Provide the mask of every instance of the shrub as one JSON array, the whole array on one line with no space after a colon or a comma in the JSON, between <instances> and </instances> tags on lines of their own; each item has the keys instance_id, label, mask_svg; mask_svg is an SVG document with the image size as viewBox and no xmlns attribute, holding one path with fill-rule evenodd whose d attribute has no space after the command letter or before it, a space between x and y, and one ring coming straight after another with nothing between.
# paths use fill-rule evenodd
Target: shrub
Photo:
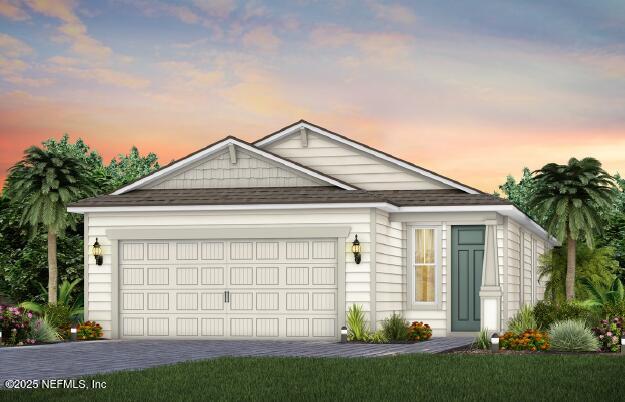
<instances>
[{"instance_id":1,"label":"shrub","mask_svg":"<svg viewBox=\"0 0 625 402\"><path fill-rule=\"evenodd\" d=\"M477 349L481 349L485 350L490 349L491 344L490 340L490 336L488 333L488 329L482 329L478 335L475 339L472 345L473 348Z\"/></svg>"},{"instance_id":2,"label":"shrub","mask_svg":"<svg viewBox=\"0 0 625 402\"><path fill-rule=\"evenodd\" d=\"M46 343L56 342L62 340L62 338L56 330L49 324L48 320L44 317L45 318L38 318L33 322L31 324L30 329L30 333L29 337L37 343L41 342Z\"/></svg>"},{"instance_id":3,"label":"shrub","mask_svg":"<svg viewBox=\"0 0 625 402\"><path fill-rule=\"evenodd\" d=\"M80 340L93 340L101 338L104 334L100 325L94 321L87 321L82 323L77 326L77 338Z\"/></svg>"},{"instance_id":4,"label":"shrub","mask_svg":"<svg viewBox=\"0 0 625 402\"><path fill-rule=\"evenodd\" d=\"M504 350L518 350L541 351L547 350L550 347L549 340L547 333L533 329L529 329L520 334L516 334L510 331L505 333L500 339L500 348Z\"/></svg>"},{"instance_id":5,"label":"shrub","mask_svg":"<svg viewBox=\"0 0 625 402\"><path fill-rule=\"evenodd\" d=\"M517 335L521 334L527 330L539 329L534 316L532 309L529 305L524 305L513 317L509 319L508 324L508 330L512 332Z\"/></svg>"},{"instance_id":6,"label":"shrub","mask_svg":"<svg viewBox=\"0 0 625 402\"><path fill-rule=\"evenodd\" d=\"M365 338L369 332L367 322L364 314L362 305L357 305L353 304L349 309L346 318L346 320L349 332L348 333L348 339L351 341L365 341Z\"/></svg>"},{"instance_id":7,"label":"shrub","mask_svg":"<svg viewBox=\"0 0 625 402\"><path fill-rule=\"evenodd\" d=\"M551 343L551 348L555 350L566 351L594 351L598 350L600 346L599 342L590 329L586 325L584 321L578 320L569 320L559 321L552 324L549 332L549 336Z\"/></svg>"},{"instance_id":8,"label":"shrub","mask_svg":"<svg viewBox=\"0 0 625 402\"><path fill-rule=\"evenodd\" d=\"M71 326L72 320L71 315L71 308L63 304L47 304L43 309L43 314L52 328L54 328L62 337L67 339L69 336L69 329Z\"/></svg>"},{"instance_id":9,"label":"shrub","mask_svg":"<svg viewBox=\"0 0 625 402\"><path fill-rule=\"evenodd\" d=\"M393 313L393 315L385 319L382 324L382 330L386 338L390 341L404 341L408 339L408 324L404 318L399 314Z\"/></svg>"},{"instance_id":10,"label":"shrub","mask_svg":"<svg viewBox=\"0 0 625 402\"><path fill-rule=\"evenodd\" d=\"M21 345L25 343L35 343L35 341L29 337L30 327L30 321L33 316L31 312L26 312L22 307L6 306L0 305L0 328L2 332L2 339L0 339L1 343L8 345Z\"/></svg>"},{"instance_id":11,"label":"shrub","mask_svg":"<svg viewBox=\"0 0 625 402\"><path fill-rule=\"evenodd\" d=\"M559 304L555 304L544 301L540 301L534 306L533 313L539 329L548 330L552 323L557 321L572 320L587 320L590 314L590 310L586 307L578 302L564 302Z\"/></svg>"},{"instance_id":12,"label":"shrub","mask_svg":"<svg viewBox=\"0 0 625 402\"><path fill-rule=\"evenodd\" d=\"M598 339L602 351L611 352L618 352L620 349L620 337L623 333L624 319L621 317L616 317L609 320L607 319L601 321L599 327L593 328L593 332Z\"/></svg>"},{"instance_id":13,"label":"shrub","mask_svg":"<svg viewBox=\"0 0 625 402\"><path fill-rule=\"evenodd\" d=\"M425 341L431 338L432 334L432 330L428 324L421 322L413 321L408 330L408 339L414 341Z\"/></svg>"},{"instance_id":14,"label":"shrub","mask_svg":"<svg viewBox=\"0 0 625 402\"><path fill-rule=\"evenodd\" d=\"M389 341L384 332L380 330L380 331L366 333L363 340L368 343L381 344L390 342Z\"/></svg>"}]
</instances>

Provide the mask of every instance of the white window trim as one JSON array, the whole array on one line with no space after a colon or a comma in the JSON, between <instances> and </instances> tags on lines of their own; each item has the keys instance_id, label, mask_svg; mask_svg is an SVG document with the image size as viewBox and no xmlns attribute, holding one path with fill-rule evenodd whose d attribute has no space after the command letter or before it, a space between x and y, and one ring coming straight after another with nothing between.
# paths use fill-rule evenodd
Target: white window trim
<instances>
[{"instance_id":1,"label":"white window trim","mask_svg":"<svg viewBox=\"0 0 625 402\"><path fill-rule=\"evenodd\" d=\"M441 293L442 285L441 250L441 226L433 225L425 225L413 224L407 226L408 235L407 242L407 276L409 283L407 287L408 293L408 308L416 310L436 310L440 309L442 305L441 301L442 297ZM433 302L419 302L415 301L415 249L415 234L417 229L434 229L434 235L435 287L434 293L435 297Z\"/></svg>"}]
</instances>

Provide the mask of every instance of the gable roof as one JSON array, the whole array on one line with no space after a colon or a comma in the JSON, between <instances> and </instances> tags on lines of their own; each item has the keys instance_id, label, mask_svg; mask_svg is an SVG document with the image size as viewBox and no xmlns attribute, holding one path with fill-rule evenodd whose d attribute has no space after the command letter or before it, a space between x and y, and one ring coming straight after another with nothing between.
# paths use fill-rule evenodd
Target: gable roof
<instances>
[{"instance_id":1,"label":"gable roof","mask_svg":"<svg viewBox=\"0 0 625 402\"><path fill-rule=\"evenodd\" d=\"M180 159L174 161L150 174L120 188L113 192L112 195L120 195L139 188L180 170L204 158L226 149L231 145L235 145L252 153L268 159L330 185L338 187L344 190L357 190L357 187L305 166L293 161L283 158L273 153L255 146L245 141L232 136L229 136L221 140L211 144Z\"/></svg>"},{"instance_id":2,"label":"gable roof","mask_svg":"<svg viewBox=\"0 0 625 402\"><path fill-rule=\"evenodd\" d=\"M279 140L285 137L298 132L300 128L305 128L323 136L347 145L360 151L376 157L408 170L419 174L470 194L483 194L482 191L414 164L354 140L302 119L301 120L270 134L254 142L254 145L261 147Z\"/></svg>"}]
</instances>

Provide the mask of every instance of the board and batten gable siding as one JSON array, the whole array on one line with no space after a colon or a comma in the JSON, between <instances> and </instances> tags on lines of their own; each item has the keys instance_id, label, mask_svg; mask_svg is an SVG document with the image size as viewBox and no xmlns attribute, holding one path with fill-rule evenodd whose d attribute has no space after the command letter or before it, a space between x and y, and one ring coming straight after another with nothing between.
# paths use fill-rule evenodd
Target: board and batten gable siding
<instances>
[{"instance_id":1,"label":"board and batten gable siding","mask_svg":"<svg viewBox=\"0 0 625 402\"><path fill-rule=\"evenodd\" d=\"M402 313L406 302L406 272L405 244L406 234L405 229L401 222L389 222L389 213L373 208L374 217L376 245L376 258L375 281L376 320L379 329L382 321L394 313Z\"/></svg>"},{"instance_id":2,"label":"board and batten gable siding","mask_svg":"<svg viewBox=\"0 0 625 402\"><path fill-rule=\"evenodd\" d=\"M264 148L271 152L366 190L397 190L446 189L450 187L414 172L409 171L362 152L313 132L307 131L308 138L306 147L304 147L298 134L290 135L273 143L267 144Z\"/></svg>"},{"instance_id":3,"label":"board and batten gable siding","mask_svg":"<svg viewBox=\"0 0 625 402\"><path fill-rule=\"evenodd\" d=\"M220 226L247 227L256 225L269 228L273 226L292 226L295 232L299 226L347 226L351 228L351 232L343 245L339 245L339 258L345 259L345 306L346 310L351 304L361 304L366 313L370 313L370 266L371 256L370 219L371 215L370 210L365 208L345 210L333 209L289 211L238 211L172 212L165 214L156 212L116 213L87 213L88 226L85 238L88 244L94 244L96 237L102 246L104 262L101 266L96 265L93 257L86 256L87 273L86 302L87 309L85 319L100 322L103 328L105 337L111 337L112 313L114 301L112 296L118 292L113 290L112 260L112 242L106 236L106 230L116 228L131 228L135 229L155 227L182 227L186 228ZM355 264L350 244L357 233L362 246L362 260L360 264Z\"/></svg>"},{"instance_id":4,"label":"board and batten gable siding","mask_svg":"<svg viewBox=\"0 0 625 402\"><path fill-rule=\"evenodd\" d=\"M506 293L508 300L508 318L514 316L524 304L533 304L544 299L545 279L539 281L539 273L540 259L551 247L547 241L526 229L512 219L508 219L507 232L508 239L507 243L508 275L508 289Z\"/></svg>"},{"instance_id":5,"label":"board and batten gable siding","mask_svg":"<svg viewBox=\"0 0 625 402\"><path fill-rule=\"evenodd\" d=\"M161 180L146 186L145 189L183 189L206 188L231 188L254 187L285 187L318 186L323 184L289 168L248 152L236 146L236 153L235 163L232 163L230 152L226 149L207 159L199 162L179 173L167 176Z\"/></svg>"}]
</instances>

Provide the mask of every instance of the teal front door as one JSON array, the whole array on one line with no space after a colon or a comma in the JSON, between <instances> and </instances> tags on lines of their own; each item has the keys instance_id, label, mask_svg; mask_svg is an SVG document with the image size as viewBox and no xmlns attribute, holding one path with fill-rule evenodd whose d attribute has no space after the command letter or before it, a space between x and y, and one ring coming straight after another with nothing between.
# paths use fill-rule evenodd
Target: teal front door
<instances>
[{"instance_id":1,"label":"teal front door","mask_svg":"<svg viewBox=\"0 0 625 402\"><path fill-rule=\"evenodd\" d=\"M481 285L485 238L485 226L452 226L452 257L451 286L452 290L451 299L451 330L462 332L475 332L480 330L480 300L479 293Z\"/></svg>"}]
</instances>

